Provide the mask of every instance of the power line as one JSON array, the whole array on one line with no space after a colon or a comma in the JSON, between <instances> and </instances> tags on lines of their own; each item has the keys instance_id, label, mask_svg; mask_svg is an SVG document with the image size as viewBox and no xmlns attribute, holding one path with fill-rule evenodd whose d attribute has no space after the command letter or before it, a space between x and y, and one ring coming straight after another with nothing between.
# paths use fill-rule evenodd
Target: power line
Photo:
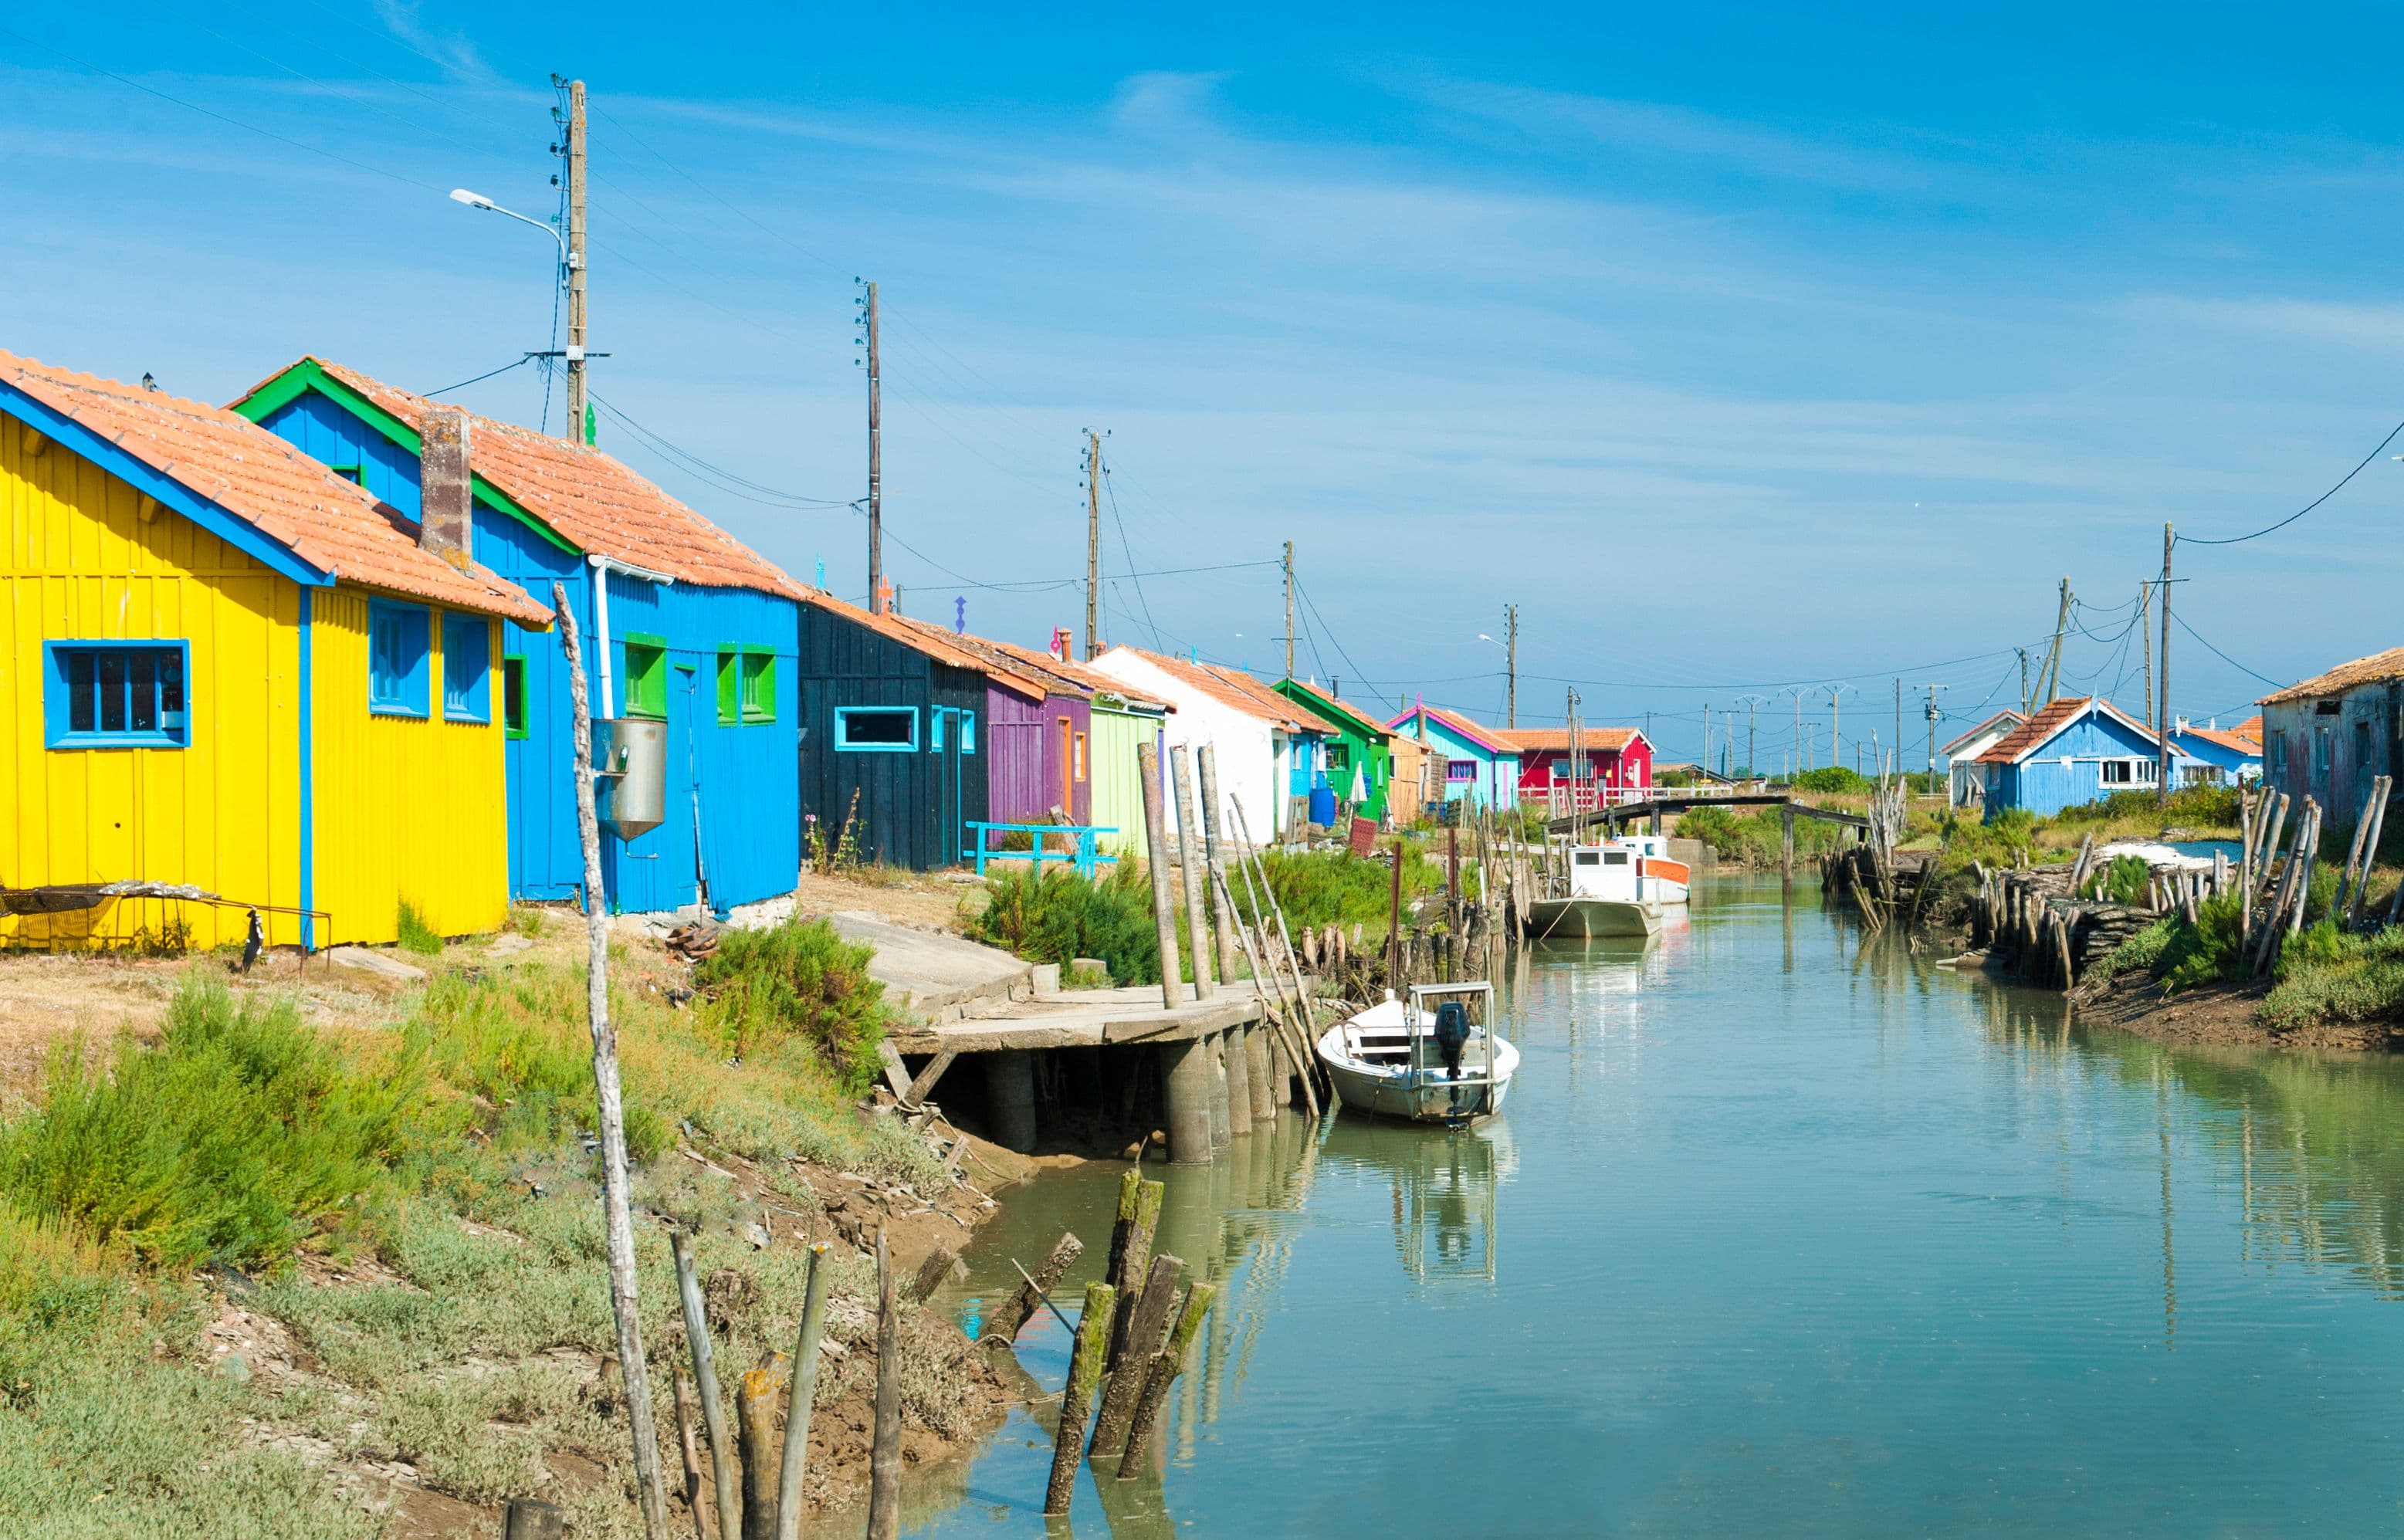
<instances>
[{"instance_id":1,"label":"power line","mask_svg":"<svg viewBox=\"0 0 2404 1540\"><path fill-rule=\"evenodd\" d=\"M2293 513L2269 525L2242 536L2216 539L2180 535L2174 537L2176 542L2201 546L2226 546L2251 540L2282 528L2313 511L2333 497L2379 456L2404 430L2404 422L2399 422L2369 454L2330 488Z\"/></svg>"},{"instance_id":2,"label":"power line","mask_svg":"<svg viewBox=\"0 0 2404 1540\"><path fill-rule=\"evenodd\" d=\"M534 355L524 355L514 361L459 383L417 393L429 399L445 395L498 376L522 367L534 359Z\"/></svg>"},{"instance_id":3,"label":"power line","mask_svg":"<svg viewBox=\"0 0 2404 1540\"><path fill-rule=\"evenodd\" d=\"M2275 689L2285 688L2287 682L2271 679L2233 659L2194 630L2180 614L2173 613L2172 620L2186 633L2227 664Z\"/></svg>"},{"instance_id":4,"label":"power line","mask_svg":"<svg viewBox=\"0 0 2404 1540\"><path fill-rule=\"evenodd\" d=\"M1111 504L1113 522L1118 533L1131 579L1136 568L1115 493L1114 481L1109 463L1097 457L1103 478L1103 487ZM1150 609L1147 597L1139 578L1134 583L1139 603L1142 608L1144 623L1153 636L1156 651L1160 649L1160 634Z\"/></svg>"}]
</instances>

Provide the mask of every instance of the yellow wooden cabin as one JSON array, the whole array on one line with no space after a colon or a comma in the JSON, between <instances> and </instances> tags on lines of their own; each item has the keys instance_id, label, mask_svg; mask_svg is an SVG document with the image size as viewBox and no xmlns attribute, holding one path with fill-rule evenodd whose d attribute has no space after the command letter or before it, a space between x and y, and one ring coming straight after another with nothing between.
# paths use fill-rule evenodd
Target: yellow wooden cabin
<instances>
[{"instance_id":1,"label":"yellow wooden cabin","mask_svg":"<svg viewBox=\"0 0 2404 1540\"><path fill-rule=\"evenodd\" d=\"M509 707L497 671L499 620L547 626L550 612L468 559L456 546L464 523L426 519L422 544L359 486L231 412L0 353L0 946L203 948L244 943L255 909L269 945L392 942L404 902L443 935L492 931L505 922L508 898L504 743Z\"/></svg>"}]
</instances>

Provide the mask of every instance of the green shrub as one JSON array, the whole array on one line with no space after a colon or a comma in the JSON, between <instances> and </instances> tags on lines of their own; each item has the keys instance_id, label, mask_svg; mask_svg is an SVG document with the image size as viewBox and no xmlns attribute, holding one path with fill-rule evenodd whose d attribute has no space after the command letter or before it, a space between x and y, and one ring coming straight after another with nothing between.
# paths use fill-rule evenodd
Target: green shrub
<instances>
[{"instance_id":1,"label":"green shrub","mask_svg":"<svg viewBox=\"0 0 2404 1540\"><path fill-rule=\"evenodd\" d=\"M2147 898L2151 877L2151 868L2143 859L2131 856L2114 857L2091 880L2093 892L2099 897L2117 903L2131 905L2143 903Z\"/></svg>"},{"instance_id":2,"label":"green shrub","mask_svg":"<svg viewBox=\"0 0 2404 1540\"><path fill-rule=\"evenodd\" d=\"M886 1013L882 985L867 973L874 948L844 939L827 921L796 919L764 930L734 930L724 932L719 949L696 968L695 982L706 996L706 1017L734 1055L747 1058L764 1047L791 1038L815 1046L847 1095L862 1094L877 1075Z\"/></svg>"},{"instance_id":3,"label":"green shrub","mask_svg":"<svg viewBox=\"0 0 2404 1540\"><path fill-rule=\"evenodd\" d=\"M2102 971L2106 977L2155 968L2170 943L2177 922L2166 917L2148 925L2121 943L2102 961Z\"/></svg>"},{"instance_id":4,"label":"green shrub","mask_svg":"<svg viewBox=\"0 0 2404 1540\"><path fill-rule=\"evenodd\" d=\"M1391 917L1394 867L1388 859L1356 857L1348 852L1291 852L1273 848L1261 852L1260 867L1290 929L1362 925L1366 932L1385 933ZM1404 899L1406 909L1413 897L1440 889L1444 881L1444 864L1406 840L1404 872ZM1232 869L1228 877L1238 913L1250 920L1256 907L1254 893ZM1468 836L1462 835L1464 884L1474 889Z\"/></svg>"},{"instance_id":5,"label":"green shrub","mask_svg":"<svg viewBox=\"0 0 2404 1540\"><path fill-rule=\"evenodd\" d=\"M1159 982L1160 963L1149 875L1129 861L1112 865L1098 881L1089 881L1070 871L1055 867L1039 876L1032 869L998 871L988 878L986 908L966 921L970 935L1032 960L1068 966L1079 956L1099 959L1120 984L1136 985Z\"/></svg>"},{"instance_id":6,"label":"green shrub","mask_svg":"<svg viewBox=\"0 0 2404 1540\"><path fill-rule=\"evenodd\" d=\"M398 902L397 919L397 942L401 949L422 956L440 956L444 939L430 924L413 903L405 898Z\"/></svg>"},{"instance_id":7,"label":"green shrub","mask_svg":"<svg viewBox=\"0 0 2404 1540\"><path fill-rule=\"evenodd\" d=\"M2366 938L2338 934L2332 927L2313 926L2289 938L2282 952L2278 971L2279 981L2259 1008L2257 1016L2267 1025L2283 1029L2323 1022L2404 1021L2404 932L2387 930ZM2306 940L2324 929L2328 935Z\"/></svg>"},{"instance_id":8,"label":"green shrub","mask_svg":"<svg viewBox=\"0 0 2404 1540\"><path fill-rule=\"evenodd\" d=\"M1679 814L1676 831L1678 837L1697 839L1712 847L1720 859L1764 866L1777 863L1782 848L1782 814L1775 805L1741 815L1725 807L1704 805ZM1850 837L1850 832L1824 820L1798 816L1795 820L1795 841L1798 856L1812 857L1836 845L1841 837Z\"/></svg>"},{"instance_id":9,"label":"green shrub","mask_svg":"<svg viewBox=\"0 0 2404 1540\"><path fill-rule=\"evenodd\" d=\"M1863 793L1872 790L1873 783L1855 770L1840 765L1831 765L1803 771L1792 777L1789 783L1796 791L1827 793Z\"/></svg>"},{"instance_id":10,"label":"green shrub","mask_svg":"<svg viewBox=\"0 0 2404 1540\"><path fill-rule=\"evenodd\" d=\"M2167 988L2173 992L2240 978L2244 972L2244 958L2239 936L2239 907L2236 894L2225 894L2204 900L2198 907L2198 921L2192 926L2174 919L2173 934L2161 952L2159 966Z\"/></svg>"},{"instance_id":11,"label":"green shrub","mask_svg":"<svg viewBox=\"0 0 2404 1540\"><path fill-rule=\"evenodd\" d=\"M409 1113L421 1098L422 1066L405 1053L392 1063L357 1065L300 1022L291 1000L250 997L237 1004L221 982L196 973L178 986L164 1033L155 1049L119 1039L105 1072L86 1061L81 1043L71 1042L51 1057L44 1105L0 1134L0 1190L32 1216L66 1222L87 1236L150 1265L173 1267L208 1263L250 1266L282 1255L333 1212L377 1188L403 1142Z\"/></svg>"}]
</instances>

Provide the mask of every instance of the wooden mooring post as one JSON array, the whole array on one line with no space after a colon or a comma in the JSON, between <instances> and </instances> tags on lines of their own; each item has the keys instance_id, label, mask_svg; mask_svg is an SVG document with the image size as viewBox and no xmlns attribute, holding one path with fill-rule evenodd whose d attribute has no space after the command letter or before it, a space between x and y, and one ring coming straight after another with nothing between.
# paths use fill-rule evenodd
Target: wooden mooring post
<instances>
[{"instance_id":1,"label":"wooden mooring post","mask_svg":"<svg viewBox=\"0 0 2404 1540\"><path fill-rule=\"evenodd\" d=\"M1044 1511L1047 1516L1060 1516L1069 1513L1077 1472L1083 1461L1093 1395L1102 1371L1115 1304L1115 1290L1107 1282L1088 1284L1061 1398L1053 1461L1047 1485Z\"/></svg>"}]
</instances>

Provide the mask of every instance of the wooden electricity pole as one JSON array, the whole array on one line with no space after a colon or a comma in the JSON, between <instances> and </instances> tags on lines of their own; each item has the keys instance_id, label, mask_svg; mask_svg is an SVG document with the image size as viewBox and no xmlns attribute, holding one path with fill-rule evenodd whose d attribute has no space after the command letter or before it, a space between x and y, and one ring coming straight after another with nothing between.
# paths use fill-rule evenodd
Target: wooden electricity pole
<instances>
[{"instance_id":1,"label":"wooden electricity pole","mask_svg":"<svg viewBox=\"0 0 2404 1540\"><path fill-rule=\"evenodd\" d=\"M2143 649L2143 674L2145 722L2149 731L2154 729L2156 722L2156 703L2153 696L2153 639L2150 629L2151 584L2149 581L2141 581L2137 615L2137 626Z\"/></svg>"},{"instance_id":2,"label":"wooden electricity pole","mask_svg":"<svg viewBox=\"0 0 2404 1540\"><path fill-rule=\"evenodd\" d=\"M2165 522L2162 567L2159 582L2160 633L2157 728L2159 762L2158 766L2158 805L2166 805L2170 791L2171 753L2169 734L2172 723L2169 704L2169 647L2171 618L2171 584L2174 537L2173 524Z\"/></svg>"},{"instance_id":3,"label":"wooden electricity pole","mask_svg":"<svg viewBox=\"0 0 2404 1540\"><path fill-rule=\"evenodd\" d=\"M869 609L874 615L886 613L881 550L881 452L878 287L875 281L866 281L864 303L868 405L868 569Z\"/></svg>"},{"instance_id":4,"label":"wooden electricity pole","mask_svg":"<svg viewBox=\"0 0 2404 1540\"><path fill-rule=\"evenodd\" d=\"M585 253L587 248L587 192L586 87L580 79L568 81L569 107L566 145L566 174L568 178L566 381L566 387L568 437L581 445L594 441L586 376L587 302Z\"/></svg>"},{"instance_id":5,"label":"wooden electricity pole","mask_svg":"<svg viewBox=\"0 0 2404 1540\"><path fill-rule=\"evenodd\" d=\"M1507 670L1506 727L1516 730L1516 657L1517 617L1516 604L1506 606Z\"/></svg>"},{"instance_id":6,"label":"wooden electricity pole","mask_svg":"<svg viewBox=\"0 0 2404 1540\"><path fill-rule=\"evenodd\" d=\"M1088 429L1088 482L1089 506L1087 553L1085 637L1084 657L1088 662L1097 657L1100 650L1098 637L1098 522L1099 432Z\"/></svg>"},{"instance_id":7,"label":"wooden electricity pole","mask_svg":"<svg viewBox=\"0 0 2404 1540\"><path fill-rule=\"evenodd\" d=\"M1288 680L1293 678L1294 655L1294 604L1293 543L1289 540L1283 544L1283 567L1285 590L1285 639L1284 676Z\"/></svg>"}]
</instances>

